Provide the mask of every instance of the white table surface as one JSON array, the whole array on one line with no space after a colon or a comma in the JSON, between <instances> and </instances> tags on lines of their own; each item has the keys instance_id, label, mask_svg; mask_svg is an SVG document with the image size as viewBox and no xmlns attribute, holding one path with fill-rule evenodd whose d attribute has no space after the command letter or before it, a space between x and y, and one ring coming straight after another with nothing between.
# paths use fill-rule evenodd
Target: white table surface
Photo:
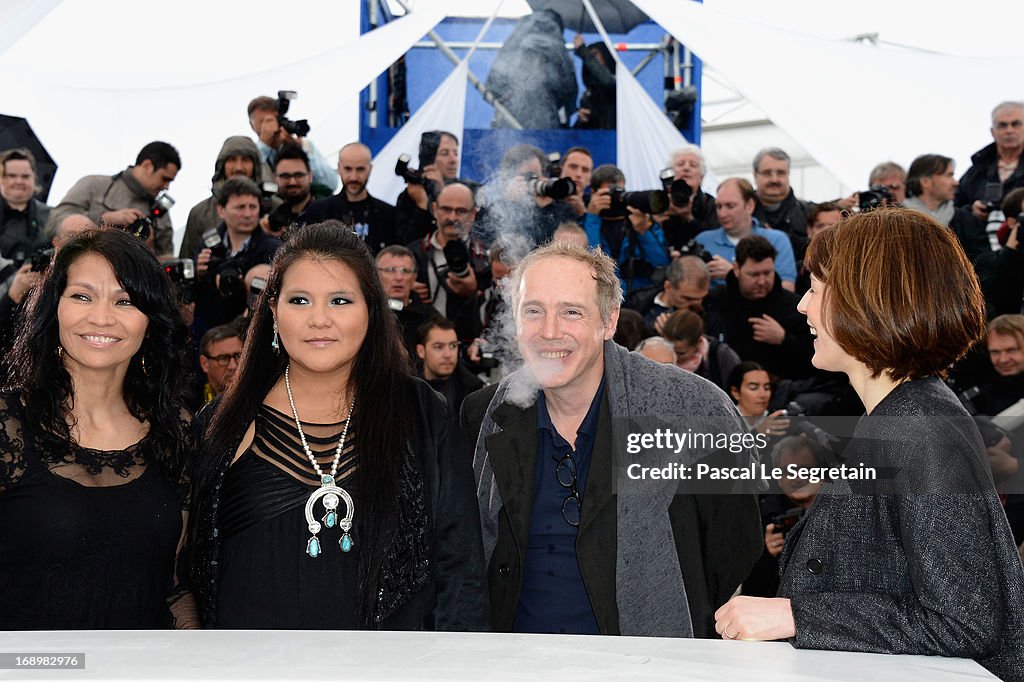
<instances>
[{"instance_id":1,"label":"white table surface","mask_svg":"<svg viewBox=\"0 0 1024 682\"><path fill-rule=\"evenodd\" d=\"M0 679L57 680L261 680L270 679L293 680L557 680L561 682L617 679L634 680L752 680L757 682L815 680L968 680L997 679L972 660L933 657L797 650L785 643L621 637L463 633L272 631L85 631L77 632L0 632L0 652L33 653L85 653L85 670L0 670Z\"/></svg>"}]
</instances>

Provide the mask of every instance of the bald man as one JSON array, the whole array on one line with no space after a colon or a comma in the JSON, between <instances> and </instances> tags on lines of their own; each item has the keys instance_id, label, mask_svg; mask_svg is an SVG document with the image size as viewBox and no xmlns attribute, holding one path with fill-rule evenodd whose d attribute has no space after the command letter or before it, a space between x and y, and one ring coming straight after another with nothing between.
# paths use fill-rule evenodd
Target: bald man
<instances>
[{"instance_id":1,"label":"bald man","mask_svg":"<svg viewBox=\"0 0 1024 682\"><path fill-rule=\"evenodd\" d=\"M416 259L417 279L413 291L424 303L433 305L439 314L454 322L459 340L469 342L476 338L482 329L482 322L478 313L477 291L487 290L493 278L484 244L472 234L477 215L477 209L473 192L467 185L453 182L442 189L434 205L435 230L423 238L406 244ZM462 272L455 271L448 260L457 248L468 256L468 264Z\"/></svg>"},{"instance_id":2,"label":"bald man","mask_svg":"<svg viewBox=\"0 0 1024 682\"><path fill-rule=\"evenodd\" d=\"M351 227L364 241L375 256L385 246L397 243L395 236L396 215L394 206L369 195L366 187L372 168L372 155L370 149L362 143L355 142L346 145L339 151L338 171L343 187L339 194L311 203L297 221L301 224L309 224L331 219L339 221Z\"/></svg>"}]
</instances>

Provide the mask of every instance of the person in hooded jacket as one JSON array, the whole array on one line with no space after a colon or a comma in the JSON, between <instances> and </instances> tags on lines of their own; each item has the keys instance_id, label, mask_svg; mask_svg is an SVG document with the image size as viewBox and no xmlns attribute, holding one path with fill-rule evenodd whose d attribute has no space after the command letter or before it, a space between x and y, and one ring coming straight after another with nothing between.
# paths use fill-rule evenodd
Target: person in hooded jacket
<instances>
[{"instance_id":1,"label":"person in hooded jacket","mask_svg":"<svg viewBox=\"0 0 1024 682\"><path fill-rule=\"evenodd\" d=\"M564 29L561 17L552 10L542 10L523 17L498 52L485 83L486 87L525 129L544 129L568 127L569 117L575 108L578 89L574 68L565 48L563 33ZM497 110L491 127L500 128L512 126Z\"/></svg>"},{"instance_id":2,"label":"person in hooded jacket","mask_svg":"<svg viewBox=\"0 0 1024 682\"><path fill-rule=\"evenodd\" d=\"M602 40L586 46L583 37L577 34L574 39L575 54L582 60L582 79L586 89L580 99L577 121L573 127L587 129L616 129L616 96L615 59Z\"/></svg>"},{"instance_id":3,"label":"person in hooded jacket","mask_svg":"<svg viewBox=\"0 0 1024 682\"><path fill-rule=\"evenodd\" d=\"M250 138L243 136L231 136L225 140L217 157L214 174L212 178L211 195L193 206L189 214L185 231L179 251L178 258L191 258L199 251L203 233L218 227L221 221L218 217L216 209L218 192L225 181L233 177L247 177L260 186L263 181L263 166L257 146Z\"/></svg>"}]
</instances>

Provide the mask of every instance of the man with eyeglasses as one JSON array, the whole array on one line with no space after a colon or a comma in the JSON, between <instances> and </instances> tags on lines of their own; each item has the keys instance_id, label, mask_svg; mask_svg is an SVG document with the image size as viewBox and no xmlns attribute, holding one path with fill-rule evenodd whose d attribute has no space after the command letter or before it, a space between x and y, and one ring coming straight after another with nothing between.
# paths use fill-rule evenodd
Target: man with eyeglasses
<instances>
[{"instance_id":1,"label":"man with eyeglasses","mask_svg":"<svg viewBox=\"0 0 1024 682\"><path fill-rule=\"evenodd\" d=\"M740 435L748 432L729 398L708 381L627 351L613 342L623 293L613 260L598 250L555 241L528 254L514 272L509 286L518 344L525 367L465 399L460 421L472 447L494 631L648 636L715 637L713 611L728 600L762 552L763 538L755 495L735 489L733 494L694 488L678 479L633 477L634 465L661 468L673 462L689 464L711 454L706 448L656 450L648 446L630 449L632 438L660 426L680 434L690 430ZM728 462L748 461L750 450L724 455Z\"/></svg>"},{"instance_id":2,"label":"man with eyeglasses","mask_svg":"<svg viewBox=\"0 0 1024 682\"><path fill-rule=\"evenodd\" d=\"M960 180L954 202L957 207L967 207L975 217L987 223L989 232L994 232L1005 218L999 207L1003 199L1013 188L1024 187L1024 101L1003 101L992 110L990 132L994 141L974 154L972 158L972 165Z\"/></svg>"},{"instance_id":3,"label":"man with eyeglasses","mask_svg":"<svg viewBox=\"0 0 1024 682\"><path fill-rule=\"evenodd\" d=\"M415 358L420 325L437 314L433 308L420 302L412 293L417 273L416 262L412 252L404 246L390 245L382 249L375 258L377 269L391 308L394 312L404 332L403 336L410 358Z\"/></svg>"},{"instance_id":4,"label":"man with eyeglasses","mask_svg":"<svg viewBox=\"0 0 1024 682\"><path fill-rule=\"evenodd\" d=\"M756 191L756 202L753 215L763 226L782 231L791 237L794 252L801 253L807 240L807 224L806 215L811 203L797 199L790 185L790 174L791 160L788 153L778 147L761 149L755 157L753 163Z\"/></svg>"},{"instance_id":5,"label":"man with eyeglasses","mask_svg":"<svg viewBox=\"0 0 1024 682\"><path fill-rule=\"evenodd\" d=\"M316 196L313 191L314 187L307 154L297 144L285 144L277 153L274 165L275 180L278 186L277 195L284 202L262 218L259 224L264 232L274 237L280 238L287 227L300 221L300 217Z\"/></svg>"},{"instance_id":6,"label":"man with eyeglasses","mask_svg":"<svg viewBox=\"0 0 1024 682\"><path fill-rule=\"evenodd\" d=\"M230 384L238 368L243 345L240 335L236 328L230 325L219 325L208 330L201 339L199 365L207 380L202 388L202 405L223 393Z\"/></svg>"},{"instance_id":7,"label":"man with eyeglasses","mask_svg":"<svg viewBox=\"0 0 1024 682\"><path fill-rule=\"evenodd\" d=\"M455 323L459 339L468 343L480 335L481 323L477 308L477 293L490 286L492 278L485 247L473 231L477 215L477 209L473 192L469 187L460 183L452 183L442 188L434 205L436 229L425 237L406 245L416 259L417 275L413 290L422 302L433 306L437 312Z\"/></svg>"},{"instance_id":8,"label":"man with eyeglasses","mask_svg":"<svg viewBox=\"0 0 1024 682\"><path fill-rule=\"evenodd\" d=\"M367 146L358 142L353 142L342 147L339 153L338 172L342 182L342 192L310 203L298 221L303 224L311 224L333 219L350 226L365 242L374 255L386 246L397 243L396 232L396 212L394 206L370 195L367 190L367 185L372 169L372 154Z\"/></svg>"}]
</instances>

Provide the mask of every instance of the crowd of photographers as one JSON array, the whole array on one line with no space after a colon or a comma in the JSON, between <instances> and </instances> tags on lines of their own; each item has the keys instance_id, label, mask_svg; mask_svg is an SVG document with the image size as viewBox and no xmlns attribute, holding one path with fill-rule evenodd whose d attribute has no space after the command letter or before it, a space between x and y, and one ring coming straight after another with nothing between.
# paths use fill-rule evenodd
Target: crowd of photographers
<instances>
[{"instance_id":1,"label":"crowd of photographers","mask_svg":"<svg viewBox=\"0 0 1024 682\"><path fill-rule=\"evenodd\" d=\"M341 147L335 171L310 141L308 124L286 118L291 92L276 98L256 97L247 109L255 139L229 136L217 156L209 194L192 207L177 254L173 253L169 187L183 166L176 149L165 141L145 144L132 165L116 174L84 176L51 208L36 199L36 162L24 148L3 151L0 214L0 336L8 340L22 303L66 235L98 224L123 228L149 244L176 285L183 314L190 325L196 366L191 405L197 409L225 389L238 366L249 308L265 286L268 266L288 230L330 219L359 234L375 257L381 280L402 327L411 365L452 403L455 415L464 396L516 366L503 287L506 275L532 248L554 239L600 248L617 262L626 298L615 341L651 358L703 376L731 394L752 429L773 436L769 457L776 461L827 461L840 446L813 421L818 417L861 414L863 408L843 376L814 369L811 332L795 305L810 283L802 262L809 241L849 213L894 203L925 212L951 229L974 264L991 313L987 342L951 371L948 380L979 420L1018 545L1024 541L1024 509L1019 461L1024 451L1024 260L1018 235L1024 200L1024 102L1001 102L992 113L992 143L978 152L958 183L952 159L932 152L915 158L906 169L888 160L869 171L867 189L848 197L817 197L819 204L798 198L790 185L790 158L782 148L763 149L752 159L753 181L725 178L712 196L702 188L707 164L698 146L665 151L660 187L629 193L622 170L611 164L599 164L583 146L548 153L525 143L506 149L493 178L460 178L458 136L444 130L423 134L417 156L403 155L394 171L408 183L394 206L367 193L372 168L372 150L357 141ZM763 498L768 565L783 534L813 498L813 491L782 486ZM768 566L765 586L751 580L747 588L773 594Z\"/></svg>"}]
</instances>

